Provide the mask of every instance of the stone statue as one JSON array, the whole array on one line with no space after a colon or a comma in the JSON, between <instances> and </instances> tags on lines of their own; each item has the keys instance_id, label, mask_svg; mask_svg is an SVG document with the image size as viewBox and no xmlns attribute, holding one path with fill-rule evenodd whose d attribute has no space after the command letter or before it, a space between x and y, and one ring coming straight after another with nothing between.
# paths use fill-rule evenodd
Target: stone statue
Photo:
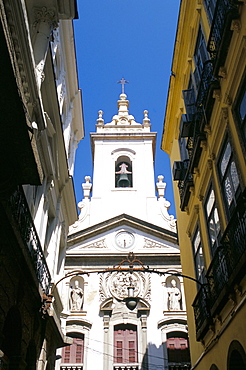
<instances>
[{"instance_id":1,"label":"stone statue","mask_svg":"<svg viewBox=\"0 0 246 370\"><path fill-rule=\"evenodd\" d=\"M80 288L78 280L76 280L74 284L74 288L71 287L70 298L70 309L73 311L79 311L82 309L83 303L83 296L84 296L82 288Z\"/></svg>"},{"instance_id":2,"label":"stone statue","mask_svg":"<svg viewBox=\"0 0 246 370\"><path fill-rule=\"evenodd\" d=\"M181 299L181 293L179 289L176 285L176 280L172 279L171 282L171 286L172 287L168 288L168 307L170 311L177 311L181 309L180 301Z\"/></svg>"}]
</instances>

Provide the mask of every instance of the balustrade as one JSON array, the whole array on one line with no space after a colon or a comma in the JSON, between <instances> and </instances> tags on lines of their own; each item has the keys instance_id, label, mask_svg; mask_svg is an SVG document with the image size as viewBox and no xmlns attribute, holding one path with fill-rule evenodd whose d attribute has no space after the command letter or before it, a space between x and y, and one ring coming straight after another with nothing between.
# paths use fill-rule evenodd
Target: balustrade
<instances>
[{"instance_id":1,"label":"balustrade","mask_svg":"<svg viewBox=\"0 0 246 370\"><path fill-rule=\"evenodd\" d=\"M220 245L215 252L207 273L206 278L209 283L201 287L197 294L193 304L196 325L197 337L198 341L201 338L202 332L208 328L212 318L222 309L235 285L240 282L245 273L246 263L246 214L245 191L238 200L238 204L224 233L221 239Z\"/></svg>"},{"instance_id":2,"label":"balustrade","mask_svg":"<svg viewBox=\"0 0 246 370\"><path fill-rule=\"evenodd\" d=\"M24 192L21 186L19 186L7 201L6 205L9 215L14 223L14 227L19 233L25 246L26 246L32 261L35 271L38 280L41 286L43 291L47 294L49 290L51 279L50 275L43 252L39 238L28 206Z\"/></svg>"},{"instance_id":3,"label":"balustrade","mask_svg":"<svg viewBox=\"0 0 246 370\"><path fill-rule=\"evenodd\" d=\"M114 365L114 370L139 370L139 368L138 364L116 364L118 365Z\"/></svg>"}]
</instances>

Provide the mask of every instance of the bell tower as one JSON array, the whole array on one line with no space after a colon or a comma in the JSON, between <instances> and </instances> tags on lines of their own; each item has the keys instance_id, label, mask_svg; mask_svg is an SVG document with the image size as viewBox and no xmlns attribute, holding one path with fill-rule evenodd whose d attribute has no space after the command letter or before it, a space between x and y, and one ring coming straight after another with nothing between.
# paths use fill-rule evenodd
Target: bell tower
<instances>
[{"instance_id":1,"label":"bell tower","mask_svg":"<svg viewBox=\"0 0 246 370\"><path fill-rule=\"evenodd\" d=\"M170 205L164 197L165 183L163 183L163 176L159 176L157 184L155 186L154 169L154 160L156 141L156 132L151 132L151 125L147 110L145 110L142 123L137 123L133 115L129 114L129 103L122 84L122 92L119 97L118 104L118 114L114 115L110 123L105 123L103 117L103 111L99 110L96 128L96 132L90 134L94 168L93 179L93 184L86 176L86 183L82 184L84 191L84 200L78 204L81 210L80 219L81 228L88 227L121 214L125 214L153 223L170 230L175 231L176 226L172 216L168 215L168 209ZM92 195L90 200L89 194L92 187ZM156 187L158 195L156 197ZM83 226L81 223L83 219Z\"/></svg>"},{"instance_id":2,"label":"bell tower","mask_svg":"<svg viewBox=\"0 0 246 370\"><path fill-rule=\"evenodd\" d=\"M156 182L154 172L154 159L157 133L152 132L147 110L144 111L142 123L138 123L129 112L129 102L123 88L118 101L118 111L108 123L104 122L102 110L98 112L96 131L90 134L94 167L93 180L87 175L82 186L85 198L78 204L80 209L79 220L70 229L66 251L66 264L67 282L63 292L67 332L77 336L78 340L84 340L84 348L93 350L86 351L81 366L85 370L97 368L99 370L168 368L168 356L166 344L169 339L176 343L176 339L187 345L186 321L183 282L177 273L181 274L181 269L175 219L168 212L170 204L165 198L165 189L164 176L159 175ZM168 272L168 277L134 269L144 265L159 271ZM79 292L83 291L83 302L80 296L79 304L73 302L75 289ZM79 269L85 273L78 281ZM129 262L129 269L125 268L125 262ZM176 338L177 331L181 337ZM68 364L64 361L64 369Z\"/></svg>"}]
</instances>

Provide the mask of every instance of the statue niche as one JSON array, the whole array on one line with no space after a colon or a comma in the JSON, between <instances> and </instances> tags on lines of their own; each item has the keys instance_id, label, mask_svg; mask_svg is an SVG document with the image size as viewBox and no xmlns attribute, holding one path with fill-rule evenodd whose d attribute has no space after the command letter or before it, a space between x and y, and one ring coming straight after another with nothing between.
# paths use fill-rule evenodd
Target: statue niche
<instances>
[{"instance_id":1,"label":"statue niche","mask_svg":"<svg viewBox=\"0 0 246 370\"><path fill-rule=\"evenodd\" d=\"M81 311L83 306L84 294L83 289L80 287L79 282L80 281L76 280L74 281L74 285L71 285L70 290L69 298L69 302L70 310L73 311Z\"/></svg>"},{"instance_id":2,"label":"statue niche","mask_svg":"<svg viewBox=\"0 0 246 370\"><path fill-rule=\"evenodd\" d=\"M171 311L178 311L182 309L181 306L181 292L179 288L177 287L177 283L175 279L172 279L170 283L171 286L167 288L168 298L168 310Z\"/></svg>"}]
</instances>

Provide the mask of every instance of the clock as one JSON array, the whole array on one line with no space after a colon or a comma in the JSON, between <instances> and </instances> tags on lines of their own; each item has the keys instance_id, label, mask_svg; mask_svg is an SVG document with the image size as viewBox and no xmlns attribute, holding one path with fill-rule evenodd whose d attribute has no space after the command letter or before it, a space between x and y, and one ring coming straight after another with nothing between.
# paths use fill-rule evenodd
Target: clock
<instances>
[{"instance_id":1,"label":"clock","mask_svg":"<svg viewBox=\"0 0 246 370\"><path fill-rule=\"evenodd\" d=\"M116 245L120 248L125 250L131 248L133 245L135 240L134 236L131 232L125 231L121 231L116 234L115 239Z\"/></svg>"}]
</instances>

